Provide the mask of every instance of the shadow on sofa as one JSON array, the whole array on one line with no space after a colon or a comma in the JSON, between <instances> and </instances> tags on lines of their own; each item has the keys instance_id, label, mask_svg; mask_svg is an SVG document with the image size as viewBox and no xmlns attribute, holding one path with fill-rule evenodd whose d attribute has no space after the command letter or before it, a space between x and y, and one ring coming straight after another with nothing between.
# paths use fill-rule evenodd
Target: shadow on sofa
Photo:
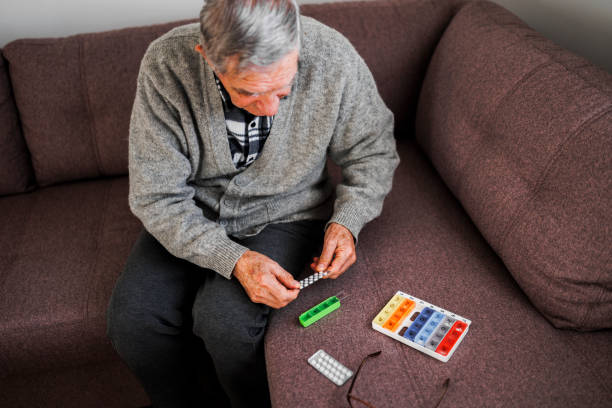
<instances>
[{"instance_id":1,"label":"shadow on sofa","mask_svg":"<svg viewBox=\"0 0 612 408\"><path fill-rule=\"evenodd\" d=\"M363 229L358 241L358 262L339 279L322 281L305 290L296 301L272 315L266 338L266 355L271 396L274 407L346 406L347 384L338 388L309 367L306 359L321 347L354 371L367 354L382 349L382 355L364 366L353 392L378 407L434 406L448 377L451 381L443 403L465 406L610 406L612 395L612 269L610 253L612 217L612 76L537 34L505 9L486 1L389 0L385 1L304 5L301 11L345 33L369 65L384 99L395 115L397 141L401 162L381 216ZM149 42L182 22L52 39L18 40L4 47L0 61L0 147L0 294L0 406L137 406L147 404L147 396L114 352L105 334L105 312L110 294L141 226L127 207L127 132L140 60ZM444 364L371 329L371 320L398 289L472 319L471 329L453 357ZM338 311L307 328L300 327L296 316L340 290L350 295ZM207 357L202 353L202 384L212 381ZM223 404L215 396L211 395L211 407Z\"/></svg>"}]
</instances>

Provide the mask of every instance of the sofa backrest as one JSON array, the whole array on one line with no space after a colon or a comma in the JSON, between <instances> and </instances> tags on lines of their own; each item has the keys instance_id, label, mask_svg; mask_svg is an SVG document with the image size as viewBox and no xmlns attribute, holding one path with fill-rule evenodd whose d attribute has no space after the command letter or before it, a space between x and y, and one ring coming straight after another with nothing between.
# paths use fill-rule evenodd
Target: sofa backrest
<instances>
[{"instance_id":1,"label":"sofa backrest","mask_svg":"<svg viewBox=\"0 0 612 408\"><path fill-rule=\"evenodd\" d=\"M536 307L557 327L585 330L612 327L612 266L611 261L612 233L612 75L544 38L502 7L487 1L468 4L458 12L443 35L429 65L419 102L416 127L417 139L447 184Z\"/></svg>"},{"instance_id":2,"label":"sofa backrest","mask_svg":"<svg viewBox=\"0 0 612 408\"><path fill-rule=\"evenodd\" d=\"M19 122L7 69L7 65L0 49L0 170L0 195L20 193L27 191L33 187L33 171L31 165L29 154L26 147L19 124Z\"/></svg>"},{"instance_id":3,"label":"sofa backrest","mask_svg":"<svg viewBox=\"0 0 612 408\"><path fill-rule=\"evenodd\" d=\"M429 62L437 43L452 17L465 0L385 0L379 1L346 2L303 5L300 11L337 30L347 37L363 58L372 72L383 100L395 115L395 132L398 137L414 137L414 121L420 88Z\"/></svg>"},{"instance_id":4,"label":"sofa backrest","mask_svg":"<svg viewBox=\"0 0 612 408\"><path fill-rule=\"evenodd\" d=\"M37 181L40 186L77 179L127 174L127 139L129 120L136 87L136 79L141 59L149 43L155 38L182 22L74 36L55 39L25 39L12 42L6 45L3 52L9 63L9 70L24 135L30 151Z\"/></svg>"},{"instance_id":5,"label":"sofa backrest","mask_svg":"<svg viewBox=\"0 0 612 408\"><path fill-rule=\"evenodd\" d=\"M127 141L129 122L140 61L149 43L175 26L196 20L52 39L22 39L8 44L5 49L24 135L30 150L37 181L42 186L76 179L127 174ZM413 134L418 93L429 60L437 42L461 0L390 0L303 5L302 14L311 16L335 28L347 36L369 65L384 99L395 114L397 134Z\"/></svg>"}]
</instances>

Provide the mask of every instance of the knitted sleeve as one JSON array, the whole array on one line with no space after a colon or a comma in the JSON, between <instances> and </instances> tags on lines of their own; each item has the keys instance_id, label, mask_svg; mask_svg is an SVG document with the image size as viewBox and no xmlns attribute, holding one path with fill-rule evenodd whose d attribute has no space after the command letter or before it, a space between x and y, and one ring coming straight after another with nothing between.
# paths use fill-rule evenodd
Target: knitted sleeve
<instances>
[{"instance_id":1,"label":"knitted sleeve","mask_svg":"<svg viewBox=\"0 0 612 408\"><path fill-rule=\"evenodd\" d=\"M337 187L333 214L329 222L336 222L348 228L356 239L363 226L381 213L384 199L391 189L393 174L399 162L393 131L394 121L392 112L387 108L379 94L372 75L363 59L354 51L345 76L342 99L337 122L329 150L332 160L341 167L343 180Z\"/></svg>"}]
</instances>

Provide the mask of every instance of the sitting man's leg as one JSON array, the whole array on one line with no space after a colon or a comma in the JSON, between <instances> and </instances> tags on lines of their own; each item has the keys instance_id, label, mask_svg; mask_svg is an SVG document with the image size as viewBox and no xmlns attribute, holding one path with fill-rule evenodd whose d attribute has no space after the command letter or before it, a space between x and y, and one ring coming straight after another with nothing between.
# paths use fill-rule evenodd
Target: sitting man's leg
<instances>
[{"instance_id":1,"label":"sitting man's leg","mask_svg":"<svg viewBox=\"0 0 612 408\"><path fill-rule=\"evenodd\" d=\"M234 277L229 280L220 275L210 274L197 293L193 309L194 333L203 339L207 350L213 359L218 378L230 399L232 407L251 407L269 403L269 399L263 349L263 338L270 308L262 304L252 303L238 280ZM271 224L256 236L237 241L251 250L264 254L276 262L295 277L308 265L311 257L320 246L323 238L323 230L325 223L321 221L305 221L285 224Z\"/></svg>"},{"instance_id":2,"label":"sitting man's leg","mask_svg":"<svg viewBox=\"0 0 612 408\"><path fill-rule=\"evenodd\" d=\"M117 352L140 381L155 407L197 407L205 405L205 396L197 381L195 362L194 344L202 345L192 332L191 308L196 294L206 275L215 273L173 256L147 232L143 231L133 248L123 273L117 281L108 309L108 334Z\"/></svg>"}]
</instances>

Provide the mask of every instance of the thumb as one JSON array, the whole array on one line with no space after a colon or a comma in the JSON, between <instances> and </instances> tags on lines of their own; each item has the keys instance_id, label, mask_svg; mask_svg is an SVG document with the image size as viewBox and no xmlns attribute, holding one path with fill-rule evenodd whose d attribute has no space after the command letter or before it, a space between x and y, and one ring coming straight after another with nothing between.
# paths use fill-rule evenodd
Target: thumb
<instances>
[{"instance_id":1,"label":"thumb","mask_svg":"<svg viewBox=\"0 0 612 408\"><path fill-rule=\"evenodd\" d=\"M279 267L274 269L274 273L276 277L286 288L291 289L299 289L300 285L293 277L291 274L281 267Z\"/></svg>"},{"instance_id":2,"label":"thumb","mask_svg":"<svg viewBox=\"0 0 612 408\"><path fill-rule=\"evenodd\" d=\"M332 260L336 247L336 241L325 241L321 256L319 258L318 263L316 266L316 271L322 272L326 270L329 266Z\"/></svg>"}]
</instances>

